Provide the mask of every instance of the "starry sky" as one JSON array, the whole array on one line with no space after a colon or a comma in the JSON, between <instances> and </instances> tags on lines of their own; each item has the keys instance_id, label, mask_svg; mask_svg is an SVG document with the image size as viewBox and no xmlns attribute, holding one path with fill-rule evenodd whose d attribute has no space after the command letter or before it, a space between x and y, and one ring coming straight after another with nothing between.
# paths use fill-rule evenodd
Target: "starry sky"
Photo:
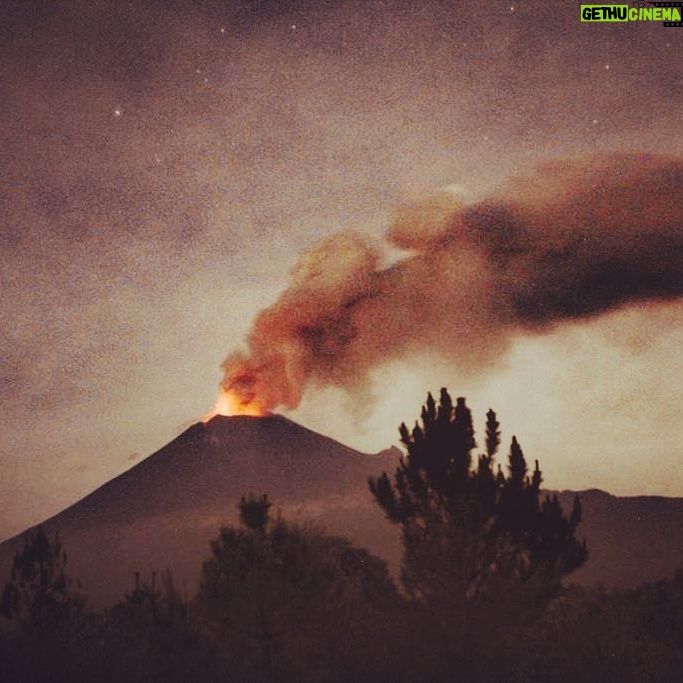
<instances>
[{"instance_id":1,"label":"starry sky","mask_svg":"<svg viewBox=\"0 0 683 683\"><path fill-rule=\"evenodd\" d=\"M0 538L8 536L51 515L163 445L212 407L225 355L243 344L256 314L279 297L300 254L323 239L349 228L379 241L400 206L449 187L471 202L485 197L512 176L526 173L542 162L602 152L649 153L683 159L681 63L683 31L653 22L592 25L579 21L579 3L541 0L515 2L271 0L0 0L0 350ZM468 399L480 428L489 405L497 410L505 439L516 433L529 458L540 458L548 486L575 489L598 487L623 496L648 493L683 496L683 355L683 302L628 304L608 313L515 337L507 353L486 371L465 373L429 350L373 368L364 397L327 387L310 390L290 417L359 449L374 451L397 442L397 424L416 418L427 391L445 386Z\"/></svg>"}]
</instances>

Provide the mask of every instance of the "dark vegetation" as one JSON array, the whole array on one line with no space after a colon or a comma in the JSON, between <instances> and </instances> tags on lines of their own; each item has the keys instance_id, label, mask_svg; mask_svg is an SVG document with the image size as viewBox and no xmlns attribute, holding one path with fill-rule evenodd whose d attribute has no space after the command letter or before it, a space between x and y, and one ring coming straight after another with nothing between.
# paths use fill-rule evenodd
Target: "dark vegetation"
<instances>
[{"instance_id":1,"label":"dark vegetation","mask_svg":"<svg viewBox=\"0 0 683 683\"><path fill-rule=\"evenodd\" d=\"M399 429L407 452L394 473L370 481L371 493L390 520L401 527L404 553L399 582L394 583L384 562L341 538L312 527L294 525L274 513L267 495L241 498L239 527L223 527L207 552L197 595L189 596L175 586L171 572L133 577L131 591L106 612L91 611L66 573L67 558L58 538L50 538L40 529L27 536L2 595L0 626L0 681L233 681L237 682L448 681L679 681L683 667L683 575L626 591L589 590L568 586L565 578L586 560L588 550L575 534L582 513L578 498L567 516L555 497L541 500L539 463L530 473L520 445L513 437L505 469L494 462L501 441L495 413L488 411L484 451L477 456L471 415L462 398L454 405L444 389L438 404L429 396L414 430Z\"/></svg>"}]
</instances>

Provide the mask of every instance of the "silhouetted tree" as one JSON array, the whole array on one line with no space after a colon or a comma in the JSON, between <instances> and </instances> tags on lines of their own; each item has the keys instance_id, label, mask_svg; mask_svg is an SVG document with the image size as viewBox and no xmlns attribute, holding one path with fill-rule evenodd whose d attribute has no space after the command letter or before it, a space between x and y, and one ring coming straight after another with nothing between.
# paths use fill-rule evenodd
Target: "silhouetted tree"
<instances>
[{"instance_id":1,"label":"silhouetted tree","mask_svg":"<svg viewBox=\"0 0 683 683\"><path fill-rule=\"evenodd\" d=\"M240 522L245 528L256 531L265 532L266 527L269 519L269 512L272 505L268 500L267 493L258 498L252 494L248 498L242 497L238 507L240 515Z\"/></svg>"},{"instance_id":2,"label":"silhouetted tree","mask_svg":"<svg viewBox=\"0 0 683 683\"><path fill-rule=\"evenodd\" d=\"M207 669L221 660L212 656L211 649L190 617L187 601L177 591L170 569L161 572L152 572L148 578L142 578L139 572L135 572L133 589L124 595L124 599L108 610L100 631L103 650L101 657L104 661L112 659L116 667L110 674L112 680L141 681L172 681L225 679L217 666L216 677L209 676ZM202 666L198 667L198 659L202 659Z\"/></svg>"},{"instance_id":3,"label":"silhouetted tree","mask_svg":"<svg viewBox=\"0 0 683 683\"><path fill-rule=\"evenodd\" d=\"M486 453L479 456L474 467L472 453L476 446L471 414L462 397L454 405L446 389L442 389L438 406L430 393L412 432L402 423L399 432L408 453L400 462L392 481L386 473L369 481L371 492L390 520L401 526L404 552L401 581L415 598L456 598L471 600L491 592L496 585L542 578L546 585L557 585L559 577L575 569L585 561L587 554L585 543L580 543L574 535L581 518L581 509L577 498L570 518L564 516L556 497L540 502L541 472L537 463L530 477L522 450L514 436L511 444L506 475L501 468L494 474L494 458L500 443L499 424L493 411L488 411L486 429Z\"/></svg>"},{"instance_id":4,"label":"silhouetted tree","mask_svg":"<svg viewBox=\"0 0 683 683\"><path fill-rule=\"evenodd\" d=\"M15 555L10 578L4 587L1 610L4 615L15 620L24 628L41 630L53 628L68 617L72 616L82 608L82 600L74 590L73 583L66 574L67 557L57 534L51 539L40 526L36 530L25 535L23 548Z\"/></svg>"},{"instance_id":5,"label":"silhouetted tree","mask_svg":"<svg viewBox=\"0 0 683 683\"><path fill-rule=\"evenodd\" d=\"M186 617L187 605L177 590L171 569L167 569L159 575L156 571L151 572L150 581L142 580L139 572L134 573L134 587L132 591L124 595L124 601L116 607L120 610L126 610L131 614L145 615L145 617L157 622L166 621L179 621Z\"/></svg>"},{"instance_id":6,"label":"silhouetted tree","mask_svg":"<svg viewBox=\"0 0 683 683\"><path fill-rule=\"evenodd\" d=\"M366 612L394 602L395 594L385 563L353 545L345 539L288 523L281 518L271 519L268 512L270 507L267 496L241 500L240 509L241 528L224 527L211 545L212 555L203 566L197 606L210 627L225 644L224 648L231 658L230 665L235 672L262 672L257 680L333 680L315 667L333 664L334 656L322 653L332 643L349 642L367 620Z\"/></svg>"}]
</instances>

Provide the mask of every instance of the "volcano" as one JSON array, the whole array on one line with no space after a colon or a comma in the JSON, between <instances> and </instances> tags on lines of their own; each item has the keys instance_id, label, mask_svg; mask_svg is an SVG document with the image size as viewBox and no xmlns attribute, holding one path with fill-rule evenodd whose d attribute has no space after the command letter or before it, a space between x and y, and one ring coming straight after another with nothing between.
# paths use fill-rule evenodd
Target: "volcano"
<instances>
[{"instance_id":1,"label":"volcano","mask_svg":"<svg viewBox=\"0 0 683 683\"><path fill-rule=\"evenodd\" d=\"M394 471L401 453L395 447L374 455L361 453L277 415L263 417L241 416L231 417L217 416L204 423L197 423L154 454L42 524L48 533L58 532L69 557L67 573L81 583L82 590L94 606L111 605L132 589L135 571L147 577L153 571L172 570L176 584L191 596L196 592L202 562L210 556L210 540L218 536L220 525L237 522L237 505L242 495L267 493L278 510L290 521L313 524L338 534L384 558L396 570L400 556L399 532L387 520L368 492L367 477ZM569 579L584 584L601 583L608 587L627 586L671 576L676 569L683 568L683 499L649 496L622 498L597 490L580 492L584 515L578 533L587 538L590 556L586 564ZM8 575L12 559L22 543L21 535L0 544L0 581ZM565 491L558 494L565 510L571 509L574 492Z\"/></svg>"},{"instance_id":2,"label":"volcano","mask_svg":"<svg viewBox=\"0 0 683 683\"><path fill-rule=\"evenodd\" d=\"M367 489L368 477L395 468L399 452L394 448L376 455L363 454L279 416L215 416L207 422L195 424L157 452L42 524L47 533L58 532L68 556L68 574L80 581L83 592L95 606L111 604L132 588L134 574L171 569L177 585L185 587L191 596L197 587L201 564L210 555L210 540L217 537L221 525L237 521L237 505L242 495L267 493L274 504L273 512L281 511L288 520L317 524L332 533L346 536L362 547L383 547L393 561L399 554L398 534L386 521ZM0 545L0 577L4 578L22 541L20 535Z\"/></svg>"}]
</instances>

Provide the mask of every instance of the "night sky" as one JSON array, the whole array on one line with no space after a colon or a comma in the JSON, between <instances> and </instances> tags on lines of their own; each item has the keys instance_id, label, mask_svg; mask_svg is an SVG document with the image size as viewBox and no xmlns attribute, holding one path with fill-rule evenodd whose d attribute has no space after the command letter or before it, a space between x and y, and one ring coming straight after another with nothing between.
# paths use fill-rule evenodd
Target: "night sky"
<instances>
[{"instance_id":1,"label":"night sky","mask_svg":"<svg viewBox=\"0 0 683 683\"><path fill-rule=\"evenodd\" d=\"M300 254L328 236L350 229L380 243L400 208L444 191L474 203L496 193L504 182L545 162L606 152L660 154L679 163L683 157L682 30L651 22L594 25L580 22L579 2L329 1L106 0L2 0L0 4L0 276L1 280L0 373L0 537L8 536L56 512L157 449L208 411L215 399L223 359L243 343L258 312L278 299ZM468 398L480 432L487 407L497 409L506 441L515 432L530 459L539 458L551 488L601 488L617 494L683 495L683 302L670 296L667 301L626 303L601 314L515 334L496 360L471 372L427 348L371 368L361 393L326 387L309 389L291 418L362 450L378 450L397 441L397 424L416 418L427 391L445 387ZM402 256L385 245L383 258L390 264ZM661 259L681 259L675 250Z\"/></svg>"}]
</instances>

